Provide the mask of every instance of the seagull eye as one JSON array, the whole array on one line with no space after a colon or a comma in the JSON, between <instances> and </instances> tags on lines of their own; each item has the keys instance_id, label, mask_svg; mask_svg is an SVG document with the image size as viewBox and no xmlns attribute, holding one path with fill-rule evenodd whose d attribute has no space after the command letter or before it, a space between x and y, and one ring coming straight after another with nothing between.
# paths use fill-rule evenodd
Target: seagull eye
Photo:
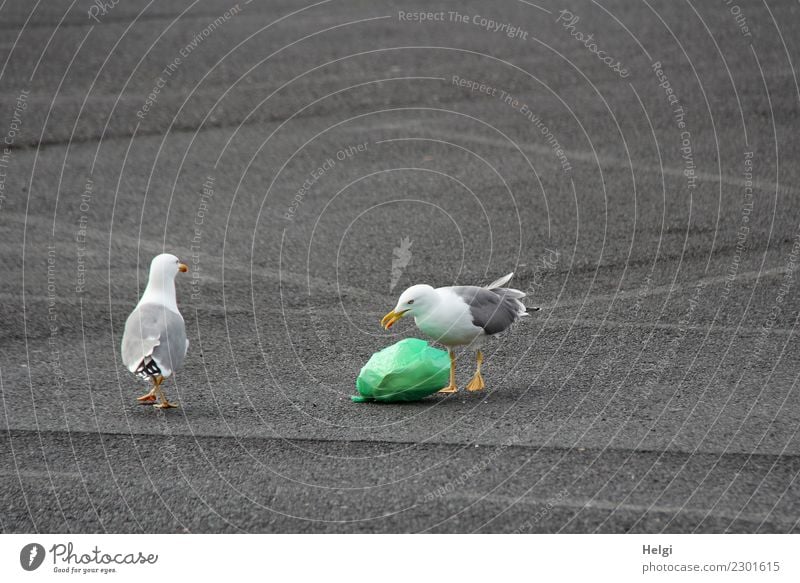
<instances>
[{"instance_id":1,"label":"seagull eye","mask_svg":"<svg viewBox=\"0 0 800 583\"><path fill-rule=\"evenodd\" d=\"M409 300L407 303L408 305L412 305L413 304L415 300L411 299L413 300Z\"/></svg>"}]
</instances>

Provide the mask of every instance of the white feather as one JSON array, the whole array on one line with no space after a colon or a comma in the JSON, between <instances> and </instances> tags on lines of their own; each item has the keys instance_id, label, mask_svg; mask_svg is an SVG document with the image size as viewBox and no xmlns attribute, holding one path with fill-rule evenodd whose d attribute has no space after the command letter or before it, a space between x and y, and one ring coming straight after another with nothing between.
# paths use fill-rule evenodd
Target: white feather
<instances>
[{"instance_id":1,"label":"white feather","mask_svg":"<svg viewBox=\"0 0 800 583\"><path fill-rule=\"evenodd\" d=\"M484 288L491 290L505 286L512 278L515 272L511 272L488 285ZM513 291L518 291L517 289Z\"/></svg>"}]
</instances>

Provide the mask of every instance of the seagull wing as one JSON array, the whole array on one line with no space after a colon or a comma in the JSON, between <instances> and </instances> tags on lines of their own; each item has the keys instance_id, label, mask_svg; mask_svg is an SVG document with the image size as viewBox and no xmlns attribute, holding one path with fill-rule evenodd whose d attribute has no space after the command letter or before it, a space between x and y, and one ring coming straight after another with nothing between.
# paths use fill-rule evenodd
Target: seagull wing
<instances>
[{"instance_id":1,"label":"seagull wing","mask_svg":"<svg viewBox=\"0 0 800 583\"><path fill-rule=\"evenodd\" d=\"M518 297L524 297L523 293L518 290L513 290L504 288L496 289L490 289L473 286L461 286L451 288L468 306L474 325L482 328L487 335L493 335L508 329L518 318L526 315L525 306L519 301ZM509 281L505 278L497 281Z\"/></svg>"},{"instance_id":2,"label":"seagull wing","mask_svg":"<svg viewBox=\"0 0 800 583\"><path fill-rule=\"evenodd\" d=\"M127 319L122 340L121 351L123 362L131 372L145 376L157 374L168 377L182 365L188 346L183 318L177 313L160 304L144 304L137 307Z\"/></svg>"}]
</instances>

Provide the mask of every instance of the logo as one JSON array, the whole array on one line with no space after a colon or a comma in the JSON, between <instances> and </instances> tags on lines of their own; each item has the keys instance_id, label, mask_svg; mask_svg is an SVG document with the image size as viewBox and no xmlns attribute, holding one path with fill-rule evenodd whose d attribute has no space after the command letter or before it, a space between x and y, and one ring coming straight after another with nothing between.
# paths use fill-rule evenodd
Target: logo
<instances>
[{"instance_id":1,"label":"logo","mask_svg":"<svg viewBox=\"0 0 800 583\"><path fill-rule=\"evenodd\" d=\"M23 547L20 553L20 563L23 569L27 571L33 571L40 567L45 558L45 550L43 546L37 543L30 543Z\"/></svg>"},{"instance_id":2,"label":"logo","mask_svg":"<svg viewBox=\"0 0 800 583\"><path fill-rule=\"evenodd\" d=\"M410 237L403 237L400 241L400 245L393 249L393 255L391 267L391 274L390 291L393 291L402 276L405 269L411 261L412 255L411 249L412 243Z\"/></svg>"}]
</instances>

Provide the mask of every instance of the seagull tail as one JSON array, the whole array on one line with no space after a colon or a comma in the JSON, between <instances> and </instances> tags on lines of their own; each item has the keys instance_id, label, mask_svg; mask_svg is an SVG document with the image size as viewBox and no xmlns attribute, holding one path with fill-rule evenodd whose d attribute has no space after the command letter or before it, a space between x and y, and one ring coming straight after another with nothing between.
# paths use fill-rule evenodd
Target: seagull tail
<instances>
[{"instance_id":1,"label":"seagull tail","mask_svg":"<svg viewBox=\"0 0 800 583\"><path fill-rule=\"evenodd\" d=\"M493 290L496 292L502 292L502 295L515 299L521 299L526 297L526 293L516 289L510 288L500 288Z\"/></svg>"},{"instance_id":2,"label":"seagull tail","mask_svg":"<svg viewBox=\"0 0 800 583\"><path fill-rule=\"evenodd\" d=\"M504 302L510 302L516 313L516 318L527 316L530 310L525 306L521 300L526 297L526 293L517 289L503 287L513 278L514 272L511 272L486 286L486 289L493 291L502 297Z\"/></svg>"},{"instance_id":3,"label":"seagull tail","mask_svg":"<svg viewBox=\"0 0 800 583\"><path fill-rule=\"evenodd\" d=\"M505 285L513 278L514 272L512 272L486 286L485 285L486 289L492 290L503 287Z\"/></svg>"}]
</instances>

